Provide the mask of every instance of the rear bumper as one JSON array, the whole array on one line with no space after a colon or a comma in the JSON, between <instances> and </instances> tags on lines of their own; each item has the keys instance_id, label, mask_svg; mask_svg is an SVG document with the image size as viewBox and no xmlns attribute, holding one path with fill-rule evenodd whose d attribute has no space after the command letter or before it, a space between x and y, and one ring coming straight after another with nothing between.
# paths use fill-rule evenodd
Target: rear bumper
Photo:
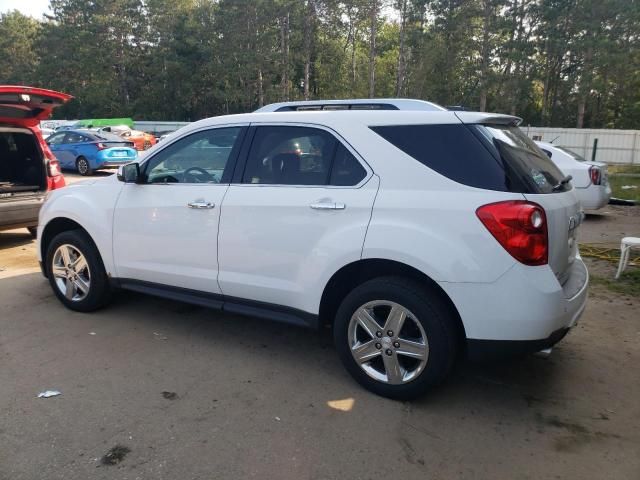
<instances>
[{"instance_id":1,"label":"rear bumper","mask_svg":"<svg viewBox=\"0 0 640 480\"><path fill-rule=\"evenodd\" d=\"M600 186L594 185L584 188L576 188L575 190L584 210L596 210L605 207L609 202L611 195L611 188L608 184Z\"/></svg>"},{"instance_id":2,"label":"rear bumper","mask_svg":"<svg viewBox=\"0 0 640 480\"><path fill-rule=\"evenodd\" d=\"M469 339L466 344L467 350L467 358L473 361L488 361L511 357L522 356L538 352L542 350L550 348L563 339L571 329L567 328L562 328L555 331L548 337L544 339L523 341L479 340Z\"/></svg>"},{"instance_id":3,"label":"rear bumper","mask_svg":"<svg viewBox=\"0 0 640 480\"><path fill-rule=\"evenodd\" d=\"M132 162L135 161L135 157L131 159L124 159L121 161L112 161L114 160L102 162L98 167L99 168L117 168L121 166Z\"/></svg>"},{"instance_id":4,"label":"rear bumper","mask_svg":"<svg viewBox=\"0 0 640 480\"><path fill-rule=\"evenodd\" d=\"M9 229L36 226L38 223L38 215L46 194L44 193L22 198L17 196L0 199L0 230L5 230Z\"/></svg>"},{"instance_id":5,"label":"rear bumper","mask_svg":"<svg viewBox=\"0 0 640 480\"><path fill-rule=\"evenodd\" d=\"M565 284L561 286L549 266L532 267L516 264L497 281L489 284L466 283L440 283L457 308L465 328L470 355L478 357L483 352L495 350L497 355L512 352L526 353L547 348L560 340L577 322L586 307L589 278L587 270L579 256L572 265L570 274Z\"/></svg>"}]
</instances>

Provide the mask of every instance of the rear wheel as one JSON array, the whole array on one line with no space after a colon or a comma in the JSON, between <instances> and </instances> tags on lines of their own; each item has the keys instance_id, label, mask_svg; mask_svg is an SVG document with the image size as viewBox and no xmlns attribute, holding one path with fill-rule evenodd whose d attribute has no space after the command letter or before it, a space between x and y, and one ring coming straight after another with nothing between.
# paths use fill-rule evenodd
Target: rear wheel
<instances>
[{"instance_id":1,"label":"rear wheel","mask_svg":"<svg viewBox=\"0 0 640 480\"><path fill-rule=\"evenodd\" d=\"M334 340L344 366L359 383L373 392L386 397L405 400L415 398L441 382L450 372L456 356L456 332L453 314L438 295L417 282L400 277L385 277L371 280L354 289L344 300L338 310L334 327Z\"/></svg>"},{"instance_id":2,"label":"rear wheel","mask_svg":"<svg viewBox=\"0 0 640 480\"><path fill-rule=\"evenodd\" d=\"M79 174L83 176L87 176L92 175L93 172L90 166L89 161L84 157L82 156L77 158L76 163L76 167Z\"/></svg>"},{"instance_id":3,"label":"rear wheel","mask_svg":"<svg viewBox=\"0 0 640 480\"><path fill-rule=\"evenodd\" d=\"M73 310L84 312L94 311L106 305L110 299L111 292L106 272L96 246L87 234L80 230L61 232L48 245L46 253L46 262L47 276L55 294L64 305Z\"/></svg>"},{"instance_id":4,"label":"rear wheel","mask_svg":"<svg viewBox=\"0 0 640 480\"><path fill-rule=\"evenodd\" d=\"M28 230L31 235L34 239L37 238L37 227L33 226L35 227L27 227Z\"/></svg>"}]
</instances>

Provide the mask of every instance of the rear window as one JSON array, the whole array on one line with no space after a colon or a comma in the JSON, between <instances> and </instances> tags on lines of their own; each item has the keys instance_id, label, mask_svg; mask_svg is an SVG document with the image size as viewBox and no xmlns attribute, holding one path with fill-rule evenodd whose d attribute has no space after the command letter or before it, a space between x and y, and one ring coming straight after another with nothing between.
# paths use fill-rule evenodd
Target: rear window
<instances>
[{"instance_id":1,"label":"rear window","mask_svg":"<svg viewBox=\"0 0 640 480\"><path fill-rule=\"evenodd\" d=\"M560 150L569 155L576 160L582 162L586 162L586 159L577 153L569 149L564 147L556 146L555 148L559 149Z\"/></svg>"},{"instance_id":2,"label":"rear window","mask_svg":"<svg viewBox=\"0 0 640 480\"><path fill-rule=\"evenodd\" d=\"M491 190L521 193L550 193L556 191L563 191L569 187L563 185L554 189L560 183L564 176L542 151L515 126L446 124L447 125L400 125L371 127L372 130L401 150L426 166L456 182L473 187Z\"/></svg>"}]
</instances>

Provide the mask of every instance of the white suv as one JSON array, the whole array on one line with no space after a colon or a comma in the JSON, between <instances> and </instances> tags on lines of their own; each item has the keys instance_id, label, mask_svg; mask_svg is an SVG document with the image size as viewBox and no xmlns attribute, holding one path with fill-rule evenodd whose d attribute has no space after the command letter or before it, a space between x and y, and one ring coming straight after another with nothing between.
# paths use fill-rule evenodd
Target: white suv
<instances>
[{"instance_id":1,"label":"white suv","mask_svg":"<svg viewBox=\"0 0 640 480\"><path fill-rule=\"evenodd\" d=\"M190 124L148 151L143 161L122 167L117 176L91 180L53 192L41 211L37 242L43 269L60 301L73 310L88 312L106 305L116 287L306 327L332 326L336 347L347 370L365 387L389 398L412 398L446 378L456 358L464 353L474 358L545 350L560 340L577 321L586 303L588 274L577 250L576 233L583 216L572 187L549 159L516 126L518 119L510 116L450 111L392 111L384 110L257 113L217 117Z\"/></svg>"}]
</instances>

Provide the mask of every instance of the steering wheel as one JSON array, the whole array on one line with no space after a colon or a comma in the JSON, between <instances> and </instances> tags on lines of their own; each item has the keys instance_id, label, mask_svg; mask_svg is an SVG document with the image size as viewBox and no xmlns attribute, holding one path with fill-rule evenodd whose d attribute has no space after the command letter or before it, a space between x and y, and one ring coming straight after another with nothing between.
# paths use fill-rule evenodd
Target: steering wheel
<instances>
[{"instance_id":1,"label":"steering wheel","mask_svg":"<svg viewBox=\"0 0 640 480\"><path fill-rule=\"evenodd\" d=\"M190 167L183 172L183 179L184 183L204 183L215 182L216 177L208 173L205 169L198 167ZM194 175L195 171L198 173Z\"/></svg>"}]
</instances>

